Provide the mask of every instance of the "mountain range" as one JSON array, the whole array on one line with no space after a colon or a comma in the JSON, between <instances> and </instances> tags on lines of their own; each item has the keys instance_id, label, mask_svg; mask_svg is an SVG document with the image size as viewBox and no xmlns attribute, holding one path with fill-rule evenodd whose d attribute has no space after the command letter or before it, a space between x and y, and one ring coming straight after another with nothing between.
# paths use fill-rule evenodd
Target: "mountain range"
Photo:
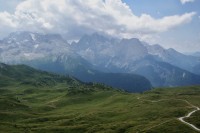
<instances>
[{"instance_id":1,"label":"mountain range","mask_svg":"<svg viewBox=\"0 0 200 133\"><path fill-rule=\"evenodd\" d=\"M151 45L136 38L128 39L118 39L105 36L95 33L91 35L85 35L77 42L72 42L70 45L61 35L55 34L45 34L29 32L14 32L7 37L0 41L0 61L9 64L25 64L33 67L39 69L61 74L66 75L71 75L85 82L100 82L115 87L124 89L130 92L141 92L152 88L152 84L154 87L165 86L174 86L193 85L200 84L199 68L200 64L199 58L194 56L182 54L173 49L164 49L159 44Z\"/></svg>"}]
</instances>

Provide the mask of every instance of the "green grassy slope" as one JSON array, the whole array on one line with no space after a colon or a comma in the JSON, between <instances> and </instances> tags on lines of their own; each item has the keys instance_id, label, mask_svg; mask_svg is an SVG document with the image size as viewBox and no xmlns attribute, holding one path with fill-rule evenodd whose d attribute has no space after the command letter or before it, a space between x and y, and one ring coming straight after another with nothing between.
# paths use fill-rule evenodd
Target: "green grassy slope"
<instances>
[{"instance_id":1,"label":"green grassy slope","mask_svg":"<svg viewBox=\"0 0 200 133\"><path fill-rule=\"evenodd\" d=\"M21 133L25 132L30 133L52 133L56 132L63 133L79 133L86 132L91 133L95 132L104 133L134 133L138 132L159 133L178 133L176 132L185 133L197 133L193 129L177 120L178 117L184 116L194 109L183 100L186 100L196 106L200 106L200 86L192 87L172 88L160 89L156 89L140 94L130 94L97 84L91 84L89 85L83 84L73 79L33 70L32 74L24 76L23 71L27 70L26 67L21 70L22 75L17 78L6 73L1 75L2 79L6 76L8 80L12 80L12 84L9 84L0 86L0 132L5 133ZM196 112L188 121L199 127L199 112ZM16 75L19 71L15 71L12 75Z\"/></svg>"},{"instance_id":2,"label":"green grassy slope","mask_svg":"<svg viewBox=\"0 0 200 133\"><path fill-rule=\"evenodd\" d=\"M183 116L193 109L189 107L187 103L186 103L177 99L185 99L194 104L200 106L200 87L175 88L171 89L157 89L141 94L130 94L110 89L105 88L99 85L88 86L86 85L82 85L78 88L74 88L65 84L59 84L52 87L36 87L24 85L9 87L4 87L0 89L1 93L0 98L0 132L42 132L40 133L49 132L114 132L154 132L185 132L196 133L193 129L183 124L177 120L177 118ZM194 122L195 125L199 126L199 115L197 112L196 117L191 117L189 121ZM167 99L159 102L153 102L161 99Z\"/></svg>"},{"instance_id":3,"label":"green grassy slope","mask_svg":"<svg viewBox=\"0 0 200 133\"><path fill-rule=\"evenodd\" d=\"M73 82L74 83L78 83L77 81L71 78L58 75L57 75L42 71L39 71L25 65L8 65L1 63L0 64L0 87L12 85L17 84L37 86L45 86L47 85L52 86L58 83L65 83L63 82L70 84Z\"/></svg>"}]
</instances>

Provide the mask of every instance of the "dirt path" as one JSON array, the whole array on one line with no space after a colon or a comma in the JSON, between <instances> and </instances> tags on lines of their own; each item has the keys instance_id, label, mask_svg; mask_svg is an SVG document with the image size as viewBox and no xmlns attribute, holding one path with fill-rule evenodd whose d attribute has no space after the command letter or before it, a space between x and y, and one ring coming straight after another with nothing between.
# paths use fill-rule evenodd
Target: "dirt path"
<instances>
[{"instance_id":1,"label":"dirt path","mask_svg":"<svg viewBox=\"0 0 200 133\"><path fill-rule=\"evenodd\" d=\"M194 125L190 123L185 121L184 118L188 118L194 113L197 111L200 111L200 108L196 106L195 106L188 101L187 100L179 99L163 99L154 101L150 100L146 100L142 99L144 101L148 101L153 103L158 102L169 100L178 100L186 102L190 107L191 107L196 109L190 112L185 116L178 118L178 120L194 129L195 130L200 132L200 129L198 128ZM163 124L167 122L170 122L168 121L161 123L150 128L149 129L156 127ZM142 98L139 97L136 99L140 100Z\"/></svg>"},{"instance_id":2,"label":"dirt path","mask_svg":"<svg viewBox=\"0 0 200 133\"><path fill-rule=\"evenodd\" d=\"M185 121L184 118L188 118L194 113L197 111L199 111L200 109L199 107L193 105L186 100L185 101L192 107L196 109L192 111L185 116L178 118L178 120L179 120L183 123L191 127L195 130L200 132L200 129L198 128L194 125L190 123Z\"/></svg>"}]
</instances>

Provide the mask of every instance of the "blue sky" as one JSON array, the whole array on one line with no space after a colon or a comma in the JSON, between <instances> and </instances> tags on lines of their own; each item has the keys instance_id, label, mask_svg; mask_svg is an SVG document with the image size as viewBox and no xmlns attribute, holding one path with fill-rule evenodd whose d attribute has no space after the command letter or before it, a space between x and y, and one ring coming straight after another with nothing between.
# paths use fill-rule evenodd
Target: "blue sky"
<instances>
[{"instance_id":1,"label":"blue sky","mask_svg":"<svg viewBox=\"0 0 200 133\"><path fill-rule=\"evenodd\" d=\"M193 2L190 2L183 4L179 1L181 0L122 0L127 3L136 15L140 15L143 13L147 13L153 16L158 18L160 17L172 15L177 14L182 14L186 12L190 12L194 11L198 13L199 15L200 11L200 7L199 9L200 1L200 0L197 0Z\"/></svg>"},{"instance_id":2,"label":"blue sky","mask_svg":"<svg viewBox=\"0 0 200 133\"><path fill-rule=\"evenodd\" d=\"M18 4L24 0L0 0L0 4L1 2L0 7L0 11L4 11L13 12L15 11L15 8L17 5Z\"/></svg>"},{"instance_id":3,"label":"blue sky","mask_svg":"<svg viewBox=\"0 0 200 133\"><path fill-rule=\"evenodd\" d=\"M76 0L78 1L70 0L61 0L57 1L47 0L0 0L0 38L3 38L11 32L22 30L26 30L35 32L54 33L62 34L66 38L70 40L75 40L80 38L84 34L89 34L95 32L99 32L108 34L114 37L124 38L129 38L136 37L151 44L159 44L166 48L174 48L181 52L191 52L200 51L200 0L121 0Z\"/></svg>"},{"instance_id":4,"label":"blue sky","mask_svg":"<svg viewBox=\"0 0 200 133\"><path fill-rule=\"evenodd\" d=\"M178 51L185 52L200 51L200 4L200 0L197 0L193 2L190 2L183 4L179 1L181 0L122 0L125 2L129 5L132 11L138 16L144 13L150 14L152 16L156 18L163 18L161 17L177 14L183 14L187 12L194 12L198 13L196 14L191 22L187 24L179 26L166 32L161 33L160 35L160 39L156 40L163 46L167 48L172 47L178 50Z\"/></svg>"}]
</instances>

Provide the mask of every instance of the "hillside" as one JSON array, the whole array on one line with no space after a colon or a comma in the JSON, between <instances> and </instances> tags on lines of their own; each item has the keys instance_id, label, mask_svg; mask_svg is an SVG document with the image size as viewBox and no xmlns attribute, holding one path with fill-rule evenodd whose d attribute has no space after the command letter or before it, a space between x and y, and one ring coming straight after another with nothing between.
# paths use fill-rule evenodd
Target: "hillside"
<instances>
[{"instance_id":1,"label":"hillside","mask_svg":"<svg viewBox=\"0 0 200 133\"><path fill-rule=\"evenodd\" d=\"M32 66L37 69L38 69L59 74L64 75L71 75L84 82L89 83L89 82L102 83L109 86L116 88L122 89L128 92L143 92L151 89L153 87L152 86L149 80L143 76L137 74L123 73L117 73L103 72L96 70L88 63L86 61L73 58L70 58L70 56L63 56L62 54L62 57L60 57L53 61L51 59L49 60L41 60L26 62L25 64Z\"/></svg>"},{"instance_id":2,"label":"hillside","mask_svg":"<svg viewBox=\"0 0 200 133\"><path fill-rule=\"evenodd\" d=\"M46 72L37 70L32 68L25 65L8 65L1 63L0 64L0 87L16 85L22 85L41 86L50 86L55 85L59 83L72 83L77 84L80 83L76 80L72 78L62 76L53 74Z\"/></svg>"},{"instance_id":3,"label":"hillside","mask_svg":"<svg viewBox=\"0 0 200 133\"><path fill-rule=\"evenodd\" d=\"M194 129L178 120L178 118L183 117L195 109L192 105L200 107L200 86L160 89L156 89L139 94L132 94L117 90L98 84L84 84L69 77L65 77L51 74L44 72L35 70L26 66L8 66L1 63L0 82L11 81L0 86L0 132L12 133L31 132L44 133L63 132L67 133L96 132L109 132L113 133L120 132L120 133L125 132L129 133L140 132L156 133L165 132L175 133L179 132L192 133L197 133ZM186 120L187 121L199 128L199 110Z\"/></svg>"}]
</instances>

